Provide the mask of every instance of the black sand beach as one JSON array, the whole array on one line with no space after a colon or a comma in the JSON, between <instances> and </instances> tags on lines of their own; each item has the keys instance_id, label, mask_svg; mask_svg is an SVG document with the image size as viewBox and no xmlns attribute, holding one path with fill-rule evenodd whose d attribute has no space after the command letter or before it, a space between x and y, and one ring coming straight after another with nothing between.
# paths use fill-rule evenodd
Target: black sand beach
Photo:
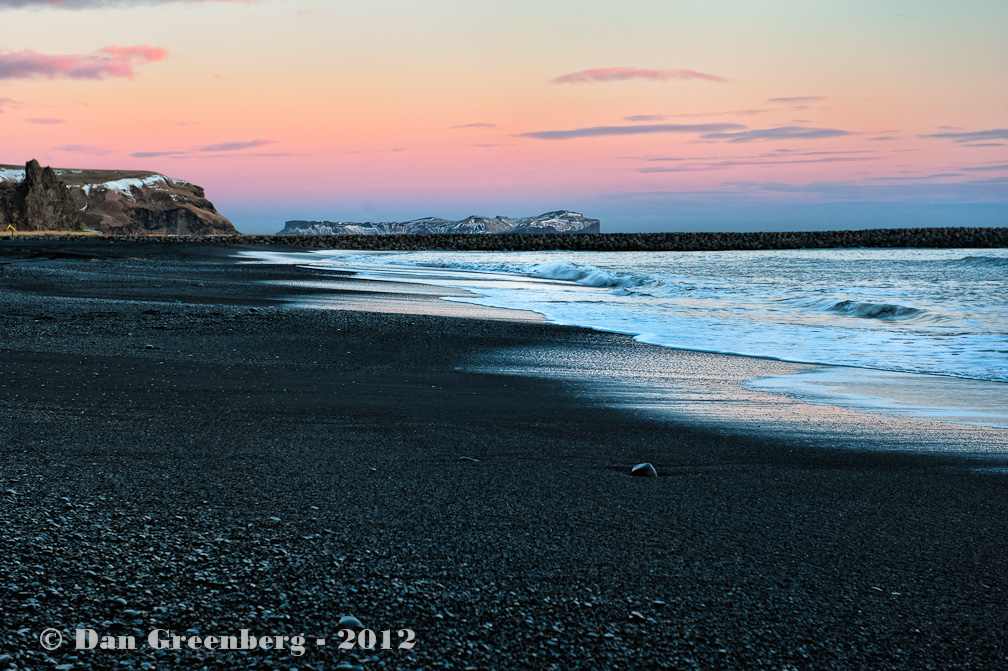
<instances>
[{"instance_id":1,"label":"black sand beach","mask_svg":"<svg viewBox=\"0 0 1008 671\"><path fill-rule=\"evenodd\" d=\"M1000 669L1008 667L1008 475L969 456L878 449L885 436L850 447L783 433L734 432L689 418L669 419L588 402L563 381L474 372L464 365L503 350L639 352L649 348L624 337L485 314L481 317L298 308L286 300L293 290L260 281L317 276L316 270L236 263L227 256L238 247L92 242L0 242L0 668L335 668L348 663L367 669ZM152 651L145 638L156 627L184 635L305 634L307 651ZM411 628L417 635L413 650L339 651L336 623L351 614L375 631ZM50 627L136 635L137 651L43 651L38 635ZM363 281L345 297L353 306L390 297ZM653 461L663 478L630 478L628 469L639 461ZM423 301L404 292L400 307Z\"/></svg>"}]
</instances>

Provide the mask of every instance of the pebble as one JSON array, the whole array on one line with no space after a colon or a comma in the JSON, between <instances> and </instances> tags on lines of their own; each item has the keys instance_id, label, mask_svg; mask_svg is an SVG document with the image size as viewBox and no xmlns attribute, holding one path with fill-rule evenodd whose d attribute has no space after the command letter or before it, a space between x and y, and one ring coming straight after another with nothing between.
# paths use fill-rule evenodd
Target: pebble
<instances>
[{"instance_id":1,"label":"pebble","mask_svg":"<svg viewBox=\"0 0 1008 671\"><path fill-rule=\"evenodd\" d=\"M648 462L636 464L631 470L631 474L635 476L652 477L656 477L658 474L654 466Z\"/></svg>"},{"instance_id":2,"label":"pebble","mask_svg":"<svg viewBox=\"0 0 1008 671\"><path fill-rule=\"evenodd\" d=\"M364 629L363 623L356 617L347 615L341 618L338 623L338 628L347 628Z\"/></svg>"},{"instance_id":3,"label":"pebble","mask_svg":"<svg viewBox=\"0 0 1008 671\"><path fill-rule=\"evenodd\" d=\"M363 671L363 666L359 665L352 664L345 661L340 663L335 667L334 667L336 671Z\"/></svg>"}]
</instances>

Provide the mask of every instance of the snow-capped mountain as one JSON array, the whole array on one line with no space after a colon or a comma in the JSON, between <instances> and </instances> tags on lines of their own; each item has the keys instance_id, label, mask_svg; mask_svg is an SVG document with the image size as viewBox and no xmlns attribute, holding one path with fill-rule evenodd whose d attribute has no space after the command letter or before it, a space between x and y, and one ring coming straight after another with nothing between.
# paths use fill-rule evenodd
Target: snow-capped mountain
<instances>
[{"instance_id":1,"label":"snow-capped mountain","mask_svg":"<svg viewBox=\"0 0 1008 671\"><path fill-rule=\"evenodd\" d=\"M503 216L491 217L472 215L462 220L454 221L433 217L422 218L404 222L377 222L288 221L280 235L351 235L369 234L376 235L399 234L469 234L492 233L599 233L600 220L587 218L576 212L562 210L545 213L534 217L515 218Z\"/></svg>"}]
</instances>

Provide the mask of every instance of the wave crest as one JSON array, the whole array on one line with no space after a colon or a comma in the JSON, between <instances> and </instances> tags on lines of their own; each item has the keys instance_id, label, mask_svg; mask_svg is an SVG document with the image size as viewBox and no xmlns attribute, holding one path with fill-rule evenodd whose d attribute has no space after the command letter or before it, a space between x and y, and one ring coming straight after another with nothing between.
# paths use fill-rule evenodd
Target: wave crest
<instances>
[{"instance_id":1,"label":"wave crest","mask_svg":"<svg viewBox=\"0 0 1008 671\"><path fill-rule=\"evenodd\" d=\"M917 318L927 315L927 310L905 306L883 303L860 302L848 300L844 300L836 303L827 309L831 311L861 318L888 320L896 320Z\"/></svg>"},{"instance_id":2,"label":"wave crest","mask_svg":"<svg viewBox=\"0 0 1008 671\"><path fill-rule=\"evenodd\" d=\"M981 255L975 256L966 256L952 261L950 265L972 267L983 267L987 266L1002 267L1008 267L1008 258Z\"/></svg>"},{"instance_id":3,"label":"wave crest","mask_svg":"<svg viewBox=\"0 0 1008 671\"><path fill-rule=\"evenodd\" d=\"M520 265L507 263L491 264L467 263L427 263L419 264L424 266L477 271L514 274L540 278L574 282L586 286L612 289L622 293L636 293L651 288L662 286L662 282L648 275L603 270L593 265L561 261L526 265Z\"/></svg>"}]
</instances>

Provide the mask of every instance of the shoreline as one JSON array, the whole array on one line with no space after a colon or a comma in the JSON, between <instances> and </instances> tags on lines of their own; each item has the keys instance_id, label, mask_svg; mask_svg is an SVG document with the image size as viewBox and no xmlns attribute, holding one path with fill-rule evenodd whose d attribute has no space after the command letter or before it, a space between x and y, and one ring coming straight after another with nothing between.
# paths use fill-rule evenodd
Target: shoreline
<instances>
[{"instance_id":1,"label":"shoreline","mask_svg":"<svg viewBox=\"0 0 1008 671\"><path fill-rule=\"evenodd\" d=\"M391 287L409 285L429 288L412 293L417 297L425 295L424 312L448 315L475 316L483 310L510 310L515 319L531 319L631 337L637 343L688 353L698 361L706 360L702 355L723 355L727 363L738 357L782 364L777 370L770 363L762 364L764 372L736 382L736 395L709 395L721 407L732 407L735 396L753 397L752 390L763 390L785 397L788 404L797 399L807 405L839 407L843 411L854 411L898 419L919 420L1002 429L1008 428L1008 389L1004 382L980 377L883 368L668 344L652 333L594 323L590 320L559 316L548 301L533 305L482 290L482 280L466 279L473 275L488 279L491 286L498 281L537 282L551 279L463 268L455 278L453 266L427 268L424 263L390 266L353 263L354 255L341 259L337 266L313 264L320 259L311 253L240 251L238 256L250 262L315 267L325 273L352 273L352 280L313 281L312 288L339 292L337 301L315 296L297 301L300 305L329 309L347 309L352 306L376 311L380 306L348 300L345 291L367 281ZM631 396L636 403L654 408L669 404L663 400L675 380L658 375L652 376L646 384L655 388L649 399L625 379L623 396ZM577 370L572 366L562 374L581 378L591 384L594 371L620 366L618 361ZM910 422L898 432L921 435L921 431ZM1008 450L1008 437L1002 435L1000 444L991 440L981 441ZM431 297L463 306L431 305ZM737 362L706 368L746 368ZM856 413L847 419L853 424L864 424ZM774 399L764 394L759 402L773 405ZM526 369L534 376L537 367L531 363ZM761 364L753 361L748 367L759 371ZM419 303L412 303L406 310L419 309ZM739 418L725 417L727 423ZM692 395L704 390L692 389ZM962 430L949 426L950 431Z\"/></svg>"},{"instance_id":2,"label":"shoreline","mask_svg":"<svg viewBox=\"0 0 1008 671\"><path fill-rule=\"evenodd\" d=\"M30 669L48 664L36 641L42 628L113 622L124 633L162 628L332 636L342 615L352 614L374 629L411 627L419 640L415 650L343 654L334 646L291 655L61 651L50 658L80 668L109 668L125 658L169 668L215 663L226 668L331 668L343 660L369 668L784 668L998 668L1008 654L1007 475L974 470L983 460L971 456L872 449L872 430L848 449L796 429L759 434L590 401L576 380L509 374L490 354L518 368L545 354L557 362L657 361L695 371L701 358L723 369L725 358L640 345L628 337L530 321L286 306L295 293L277 282L333 279L308 269L234 263L225 247L53 245L16 255L0 244L0 380L0 491L13 490L0 512L0 582L6 585L0 651ZM345 278L346 288L332 300L364 301L380 298L379 288ZM652 461L662 478L632 478L627 470L639 461ZM404 288L388 301L423 302Z\"/></svg>"}]
</instances>

